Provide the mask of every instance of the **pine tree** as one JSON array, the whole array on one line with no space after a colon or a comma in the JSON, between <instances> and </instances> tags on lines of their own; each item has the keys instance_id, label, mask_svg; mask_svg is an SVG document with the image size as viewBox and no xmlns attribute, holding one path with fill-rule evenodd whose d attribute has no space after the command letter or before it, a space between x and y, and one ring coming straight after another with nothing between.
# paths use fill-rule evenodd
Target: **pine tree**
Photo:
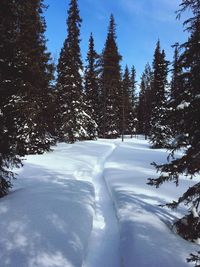
<instances>
[{"instance_id":1,"label":"pine tree","mask_svg":"<svg viewBox=\"0 0 200 267\"><path fill-rule=\"evenodd\" d=\"M165 58L165 53L163 49L161 53L160 44L158 40L154 56L153 68L154 74L153 73L152 96L152 107L151 120L150 141L153 148L160 148L168 146L170 133L170 129L167 123L167 100L166 93L167 79L168 67L168 63Z\"/></svg>"},{"instance_id":2,"label":"pine tree","mask_svg":"<svg viewBox=\"0 0 200 267\"><path fill-rule=\"evenodd\" d=\"M19 130L20 140L18 143L18 147L19 153L25 154L28 153L42 153L45 151L49 150L53 140L50 131L50 126L52 122L48 119L52 118L48 114L49 104L51 100L51 81L53 78L53 65L51 61L50 55L47 51L46 44L46 40L44 36L46 26L43 14L43 10L45 7L42 0L32 1L28 0L25 4L24 1L18 1L17 7L18 17L19 17L18 26L20 29L17 39L16 48L16 61L17 66L16 73L17 79L18 93L15 97L19 98L17 102L14 98L16 110L19 110L19 120L17 123L21 126Z\"/></svg>"},{"instance_id":3,"label":"pine tree","mask_svg":"<svg viewBox=\"0 0 200 267\"><path fill-rule=\"evenodd\" d=\"M181 76L183 85L183 91L181 97L182 102L178 107L181 111L182 116L181 120L177 121L178 125L183 131L183 135L178 137L170 156L173 156L175 151L181 148L184 149L183 156L178 158L173 158L168 164L158 165L154 164L158 171L161 171L161 176L156 179L150 179L149 184L154 185L158 187L165 182L172 181L178 185L180 175L183 174L191 178L200 172L200 115L200 86L199 88L200 80L200 6L198 0L182 0L181 8L178 14L180 15L185 11L189 9L192 13L193 16L184 23L189 34L187 42L182 45L183 51L180 57L180 60L183 71ZM199 234L200 224L199 214L200 194L200 183L197 183L186 191L178 200L168 204L168 207L175 208L182 203L189 207L191 211L190 214L195 222L195 226L193 223L188 224L187 230L193 238L200 238ZM200 259L197 254L197 258L191 256L191 260L200 262ZM183 226L181 221L178 222Z\"/></svg>"},{"instance_id":4,"label":"pine tree","mask_svg":"<svg viewBox=\"0 0 200 267\"><path fill-rule=\"evenodd\" d=\"M138 112L138 130L140 134L144 134L146 139L147 139L147 136L149 136L150 130L151 129L150 122L152 110L152 86L153 74L150 66L149 63L147 63L144 71L141 78L140 89L139 97Z\"/></svg>"},{"instance_id":5,"label":"pine tree","mask_svg":"<svg viewBox=\"0 0 200 267\"><path fill-rule=\"evenodd\" d=\"M121 117L121 128L122 140L124 140L124 134L128 134L130 129L130 125L129 124L132 118L132 100L131 96L132 86L130 77L130 73L128 67L126 65L123 77L122 85L121 102L121 110L122 108Z\"/></svg>"},{"instance_id":6,"label":"pine tree","mask_svg":"<svg viewBox=\"0 0 200 267\"><path fill-rule=\"evenodd\" d=\"M172 47L176 48L174 50L174 59L172 65L173 66L172 71L172 75L171 88L169 106L169 122L172 133L172 135L175 139L178 135L182 135L183 129L180 129L180 127L177 122L181 119L181 112L178 107L181 103L182 99L183 88L182 75L183 74L180 59L179 52L180 48L178 43L177 43Z\"/></svg>"},{"instance_id":7,"label":"pine tree","mask_svg":"<svg viewBox=\"0 0 200 267\"><path fill-rule=\"evenodd\" d=\"M9 1L5 0L1 2L0 17L0 37L1 35L0 44L0 95L1 93L0 101L0 198L7 194L9 189L11 186L11 180L13 177L13 173L7 170L12 166L17 166L21 163L17 156L16 157L15 149L13 146L13 136L16 136L16 130L13 126L13 118L12 114L6 113L9 112L6 108L9 103L11 96L14 92L15 88L15 84L13 78L13 74L15 71L15 67L13 63L14 54L15 50L16 31L17 27L16 22L16 5Z\"/></svg>"},{"instance_id":8,"label":"pine tree","mask_svg":"<svg viewBox=\"0 0 200 267\"><path fill-rule=\"evenodd\" d=\"M132 66L131 73L131 78L130 76L131 82L130 98L131 100L131 108L130 112L128 126L129 124L129 135L130 133L132 138L133 134L136 134L136 132L138 128L138 115L137 117L138 111L137 113L138 107L138 99L136 95L136 83L137 85L136 76L136 71L134 66Z\"/></svg>"},{"instance_id":9,"label":"pine tree","mask_svg":"<svg viewBox=\"0 0 200 267\"><path fill-rule=\"evenodd\" d=\"M99 72L98 63L99 57L94 48L94 41L92 33L89 40L89 48L87 56L87 65L85 71L85 89L87 108L87 112L90 116L92 120L98 123L99 119L99 83L98 70ZM88 129L90 137L91 136L96 136L96 125L92 124L90 129Z\"/></svg>"},{"instance_id":10,"label":"pine tree","mask_svg":"<svg viewBox=\"0 0 200 267\"><path fill-rule=\"evenodd\" d=\"M83 67L81 59L80 46L80 28L82 20L80 18L77 0L71 0L69 6L67 24L68 31L68 35L64 43L64 45L61 51L57 70L58 74L57 83L57 102L58 124L58 134L60 140L69 142L73 143L77 140L89 139L88 130L91 126L91 124L95 124L90 117L86 112L87 108L84 102L83 93L83 81L81 73L83 72Z\"/></svg>"},{"instance_id":11,"label":"pine tree","mask_svg":"<svg viewBox=\"0 0 200 267\"><path fill-rule=\"evenodd\" d=\"M26 4L22 1L2 1L0 15L0 33L1 37L0 48L0 91L1 95L0 106L0 167L0 196L6 195L11 184L11 179L15 175L9 170L13 167L20 167L22 164L21 157L29 153L41 153L49 149L52 139L49 138L49 126L45 118L47 117L46 112L48 102L49 85L52 75L52 66L49 62L49 55L46 50L44 35L45 27L45 22L42 16L43 5L41 1L26 1Z\"/></svg>"},{"instance_id":12,"label":"pine tree","mask_svg":"<svg viewBox=\"0 0 200 267\"><path fill-rule=\"evenodd\" d=\"M102 64L101 85L100 106L101 106L100 127L100 136L108 138L114 138L120 136L120 123L121 101L120 95L121 89L121 70L120 63L121 57L119 54L116 41L116 29L114 18L111 14L109 28L106 42L102 58Z\"/></svg>"}]
</instances>

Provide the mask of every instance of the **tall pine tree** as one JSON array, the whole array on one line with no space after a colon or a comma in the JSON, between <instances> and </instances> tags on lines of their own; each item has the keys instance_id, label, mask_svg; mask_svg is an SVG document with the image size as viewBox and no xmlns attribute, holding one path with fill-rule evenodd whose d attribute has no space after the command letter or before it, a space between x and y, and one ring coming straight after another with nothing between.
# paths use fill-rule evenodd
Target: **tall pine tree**
<instances>
[{"instance_id":1,"label":"tall pine tree","mask_svg":"<svg viewBox=\"0 0 200 267\"><path fill-rule=\"evenodd\" d=\"M172 75L171 88L169 106L169 124L172 132L172 136L176 139L178 135L180 135L179 136L183 134L183 129L180 129L180 125L176 124L181 118L181 110L178 109L178 106L181 104L182 100L182 93L184 92L182 78L183 71L182 70L182 65L180 61L180 57L179 52L180 48L177 42L173 47L174 47L174 59L172 65L173 66L172 71ZM174 141L171 145L173 146Z\"/></svg>"},{"instance_id":2,"label":"tall pine tree","mask_svg":"<svg viewBox=\"0 0 200 267\"><path fill-rule=\"evenodd\" d=\"M52 140L49 129L49 123L46 119L47 115L46 112L48 107L50 90L50 81L52 78L53 65L49 63L50 57L46 51L46 47L44 35L45 27L45 22L42 14L44 6L42 1L29 1L4 1L1 3L0 26L0 33L1 37L0 48L0 91L1 95L0 106L0 121L1 119L0 134L0 196L4 195L8 192L8 188L11 184L12 172L7 170L12 168L21 166L21 157L29 153L41 153L49 149Z\"/></svg>"},{"instance_id":3,"label":"tall pine tree","mask_svg":"<svg viewBox=\"0 0 200 267\"><path fill-rule=\"evenodd\" d=\"M137 83L136 78L136 71L134 66L132 66L131 71L131 78L130 76L131 82L130 98L131 100L131 107L129 119L129 124L128 122L129 128L129 134L131 134L131 138L133 135L134 133L135 135L138 129L138 111L137 113L138 107L138 98L136 94L136 87Z\"/></svg>"},{"instance_id":4,"label":"tall pine tree","mask_svg":"<svg viewBox=\"0 0 200 267\"><path fill-rule=\"evenodd\" d=\"M81 59L80 46L80 29L82 20L80 18L77 0L71 0L69 6L67 24L68 31L68 35L64 43L64 45L61 51L57 70L58 74L57 83L57 99L58 127L58 131L59 139L63 141L71 142L72 143L78 140L88 139L91 138L88 133L88 128L90 128L92 124L96 124L92 120L90 116L86 112L87 108L84 102L83 89L83 76L82 78L83 68Z\"/></svg>"},{"instance_id":5,"label":"tall pine tree","mask_svg":"<svg viewBox=\"0 0 200 267\"><path fill-rule=\"evenodd\" d=\"M86 96L87 112L90 116L92 120L96 122L98 125L99 119L99 79L98 75L99 69L98 64L99 56L95 50L94 45L94 39L92 33L89 40L89 49L87 55L87 65L85 69L85 77L84 75L85 81L85 92ZM91 135L95 136L96 134L96 127L94 127L94 124L91 124L91 128L89 129L88 129L90 137Z\"/></svg>"},{"instance_id":6,"label":"tall pine tree","mask_svg":"<svg viewBox=\"0 0 200 267\"><path fill-rule=\"evenodd\" d=\"M122 83L121 80L121 70L120 63L121 57L118 51L116 40L116 27L113 15L111 15L110 20L109 28L107 38L103 52L102 61L101 87L100 104L101 108L100 125L100 136L108 138L114 138L120 136L120 121L121 103L121 99L120 95Z\"/></svg>"},{"instance_id":7,"label":"tall pine tree","mask_svg":"<svg viewBox=\"0 0 200 267\"><path fill-rule=\"evenodd\" d=\"M160 148L168 146L170 133L170 129L167 123L167 100L166 91L167 81L168 67L168 63L165 58L165 52L160 50L160 43L158 40L154 55L153 68L153 73L152 96L152 107L151 120L150 141L153 148Z\"/></svg>"},{"instance_id":8,"label":"tall pine tree","mask_svg":"<svg viewBox=\"0 0 200 267\"><path fill-rule=\"evenodd\" d=\"M159 165L155 165L158 171L161 171L161 176L156 179L150 179L149 183L158 187L165 182L172 181L178 185L180 181L180 175L183 174L191 178L200 172L200 115L199 117L200 111L200 63L200 5L198 0L182 0L181 7L179 14L180 16L184 11L189 10L192 12L192 17L184 22L189 35L188 41L181 46L184 50L180 57L181 65L183 72L181 76L182 80L182 85L183 91L181 95L181 103L177 107L181 112L182 117L177 122L178 126L182 129L183 133L182 135L177 137L176 143L170 155L173 156L175 151L181 148L184 149L183 155L178 158L174 158L167 164ZM191 213L188 217L192 218L184 229L187 230L188 237L191 241L200 238L199 232L200 226L199 212L200 202L200 183L197 183L188 189L178 200L167 205L173 209L182 203L189 207ZM200 262L200 258L194 255L188 260L198 263ZM179 227L178 231L184 236L184 232ZM184 222L179 221L177 225L183 226Z\"/></svg>"},{"instance_id":9,"label":"tall pine tree","mask_svg":"<svg viewBox=\"0 0 200 267\"><path fill-rule=\"evenodd\" d=\"M47 52L46 41L44 34L46 29L46 25L43 15L43 11L45 7L42 0L33 1L29 0L24 3L24 1L17 1L18 23L19 31L17 36L16 47L16 62L17 68L15 72L17 77L16 83L19 91L14 95L19 100L14 99L14 104L19 113L19 121L17 122L20 126L19 130L20 140L18 143L18 148L21 153L42 153L47 150L48 150L52 142L51 130L50 129L52 124L53 116L48 115L49 105L51 102L51 81L53 78L53 65L51 62L50 54Z\"/></svg>"},{"instance_id":10,"label":"tall pine tree","mask_svg":"<svg viewBox=\"0 0 200 267\"><path fill-rule=\"evenodd\" d=\"M139 97L138 112L138 130L140 134L144 134L146 139L149 135L151 127L150 123L152 110L152 88L153 74L150 66L149 63L147 63L144 71L141 78L140 89Z\"/></svg>"},{"instance_id":11,"label":"tall pine tree","mask_svg":"<svg viewBox=\"0 0 200 267\"><path fill-rule=\"evenodd\" d=\"M128 67L126 65L123 77L122 85L121 100L121 106L122 110L121 115L121 128L122 140L124 140L124 134L128 134L130 129L130 124L132 121L132 97L131 99L132 86L130 77L130 73Z\"/></svg>"}]
</instances>

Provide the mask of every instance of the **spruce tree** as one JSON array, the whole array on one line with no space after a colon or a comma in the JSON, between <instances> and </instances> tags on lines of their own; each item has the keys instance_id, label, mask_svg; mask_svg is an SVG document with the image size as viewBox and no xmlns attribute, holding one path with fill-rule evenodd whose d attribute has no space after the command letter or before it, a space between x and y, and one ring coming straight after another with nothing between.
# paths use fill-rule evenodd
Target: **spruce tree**
<instances>
[{"instance_id":1,"label":"spruce tree","mask_svg":"<svg viewBox=\"0 0 200 267\"><path fill-rule=\"evenodd\" d=\"M121 110L122 108L121 115L121 128L122 140L124 140L124 134L128 134L130 129L131 131L132 129L132 128L130 124L132 121L132 97L131 99L132 86L130 77L130 73L128 67L126 65L123 77L122 85L121 102ZM132 131L131 132L132 134Z\"/></svg>"},{"instance_id":2,"label":"spruce tree","mask_svg":"<svg viewBox=\"0 0 200 267\"><path fill-rule=\"evenodd\" d=\"M148 135L149 137L150 129L150 123L152 108L152 86L153 74L150 66L149 63L147 63L144 71L141 78L140 89L139 97L138 112L138 130L140 134L144 134L145 136L145 138L146 140Z\"/></svg>"},{"instance_id":3,"label":"spruce tree","mask_svg":"<svg viewBox=\"0 0 200 267\"><path fill-rule=\"evenodd\" d=\"M100 136L106 138L114 138L120 136L120 123L121 101L121 96L120 98L122 84L121 79L121 70L120 63L121 57L118 51L116 40L116 27L113 15L111 15L110 20L109 28L104 50L103 49L102 63L101 86L100 104L101 108L100 125Z\"/></svg>"},{"instance_id":4,"label":"spruce tree","mask_svg":"<svg viewBox=\"0 0 200 267\"><path fill-rule=\"evenodd\" d=\"M138 99L136 93L136 83L137 85L136 76L136 71L134 66L132 66L131 73L131 78L130 76L131 84L130 96L131 102L131 107L129 119L128 126L129 124L129 135L130 133L132 138L133 134L135 134L138 129L138 115L137 117L138 111L137 113L138 107Z\"/></svg>"},{"instance_id":5,"label":"spruce tree","mask_svg":"<svg viewBox=\"0 0 200 267\"><path fill-rule=\"evenodd\" d=\"M99 57L95 50L94 45L94 39L92 33L89 40L89 47L86 62L87 60L87 65L85 69L85 77L84 75L85 81L85 92L86 96L87 112L90 116L92 120L96 122L98 125L99 117L99 83L98 70L99 72L98 63ZM96 134L96 126L93 124L91 124L91 128L89 129L88 130L90 136L95 136Z\"/></svg>"},{"instance_id":6,"label":"spruce tree","mask_svg":"<svg viewBox=\"0 0 200 267\"><path fill-rule=\"evenodd\" d=\"M1 93L0 102L0 198L7 194L9 189L11 186L11 180L13 177L13 173L8 169L12 166L15 167L19 166L21 162L18 156L16 156L14 139L16 138L16 129L13 125L13 114L11 110L7 108L7 107L16 88L14 76L15 74L15 65L14 60L16 41L17 20L16 11L16 4L12 2L5 0L1 2L0 17L0 37L1 35L0 44L0 95Z\"/></svg>"},{"instance_id":7,"label":"spruce tree","mask_svg":"<svg viewBox=\"0 0 200 267\"><path fill-rule=\"evenodd\" d=\"M170 129L167 123L167 117L168 115L166 90L167 82L168 67L168 63L165 58L165 53L163 49L161 52L160 43L158 40L154 55L153 68L153 72L154 72L153 76L152 93L152 107L151 120L150 141L153 148L160 148L168 146L170 133Z\"/></svg>"},{"instance_id":8,"label":"spruce tree","mask_svg":"<svg viewBox=\"0 0 200 267\"><path fill-rule=\"evenodd\" d=\"M174 181L177 186L180 182L180 175L184 175L191 179L200 172L200 115L200 86L199 88L200 80L200 6L198 0L182 0L181 8L178 14L181 15L184 11L189 10L192 12L192 17L185 21L184 25L189 33L189 37L186 43L181 46L183 51L180 57L180 60L183 72L181 76L182 80L183 91L181 97L181 104L177 106L181 112L182 116L177 123L180 128L183 132L182 135L178 136L175 144L170 156L173 156L175 151L182 149L183 153L182 157L174 158L172 157L169 163L160 165L154 164L157 170L161 172L161 176L156 179L150 179L148 184L155 185L157 188L165 182ZM182 203L189 207L190 215L186 218L192 217L192 220L187 225L188 236L190 236L193 241L198 238L200 238L199 234L200 224L199 214L200 194L200 183L197 183L189 188L178 200L168 204L168 207L175 208ZM199 263L200 259L197 254L192 256L189 260ZM178 231L182 235L184 235L180 227L185 223L180 221Z\"/></svg>"},{"instance_id":9,"label":"spruce tree","mask_svg":"<svg viewBox=\"0 0 200 267\"><path fill-rule=\"evenodd\" d=\"M49 104L51 100L51 81L53 78L53 65L51 62L50 54L47 52L46 41L44 34L46 29L46 25L43 15L43 11L45 7L42 0L33 1L29 0L24 3L24 1L18 1L17 7L18 17L19 17L18 26L20 29L17 39L16 46L16 55L17 67L16 71L18 91L16 96L20 100L15 103L15 107L19 112L18 119L19 117L18 125L20 125L19 131L20 139L18 146L19 153L25 154L28 153L42 153L45 151L49 150L53 140L50 132L50 128L52 123L48 118L53 118L48 114L49 108Z\"/></svg>"},{"instance_id":10,"label":"spruce tree","mask_svg":"<svg viewBox=\"0 0 200 267\"><path fill-rule=\"evenodd\" d=\"M182 73L183 75L182 69L182 65L180 61L180 57L179 52L180 48L178 43L177 43L173 46L174 48L174 59L172 65L172 73L171 88L169 106L169 123L172 133L172 135L175 139L178 135L182 135L184 129L180 129L180 124L179 126L177 122L181 119L181 112L178 107L181 104L182 100L182 93L184 92L182 78Z\"/></svg>"},{"instance_id":11,"label":"spruce tree","mask_svg":"<svg viewBox=\"0 0 200 267\"><path fill-rule=\"evenodd\" d=\"M58 133L60 141L66 141L72 143L78 140L89 139L88 130L91 126L91 124L95 124L90 117L86 112L87 107L84 102L83 91L83 78L81 74L83 71L83 67L81 59L80 44L80 29L82 21L79 14L79 10L77 0L71 0L69 6L67 22L68 35L64 43L64 45L61 51L57 70L58 74L57 83L57 102L58 124Z\"/></svg>"},{"instance_id":12,"label":"spruce tree","mask_svg":"<svg viewBox=\"0 0 200 267\"><path fill-rule=\"evenodd\" d=\"M50 81L52 77L52 66L49 62L49 55L46 50L44 35L45 27L45 22L42 16L43 6L42 1L25 1L2 1L0 15L0 33L1 37L0 46L0 91L1 95L0 106L0 153L0 196L6 195L11 184L11 180L14 176L11 170L12 167L20 167L22 163L20 158L29 153L41 153L48 150L52 140L49 133L49 125L46 119L47 116L46 111L48 103L48 94L50 94Z\"/></svg>"}]
</instances>

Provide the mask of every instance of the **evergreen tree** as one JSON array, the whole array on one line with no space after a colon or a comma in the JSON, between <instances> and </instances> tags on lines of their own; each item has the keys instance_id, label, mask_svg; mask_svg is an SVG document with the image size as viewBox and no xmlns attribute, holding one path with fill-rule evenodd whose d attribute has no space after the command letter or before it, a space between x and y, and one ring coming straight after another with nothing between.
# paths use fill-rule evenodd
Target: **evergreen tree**
<instances>
[{"instance_id":1,"label":"evergreen tree","mask_svg":"<svg viewBox=\"0 0 200 267\"><path fill-rule=\"evenodd\" d=\"M182 134L183 129L180 129L180 125L178 126L177 120L178 122L181 118L181 113L179 109L177 108L181 103L183 89L182 74L183 74L182 70L182 66L180 60L179 51L180 49L178 43L177 43L172 47L176 48L174 50L174 56L172 74L171 89L169 105L169 122L173 137L175 137L181 134Z\"/></svg>"},{"instance_id":2,"label":"evergreen tree","mask_svg":"<svg viewBox=\"0 0 200 267\"><path fill-rule=\"evenodd\" d=\"M15 108L20 111L18 116L19 120L17 123L21 126L19 130L20 140L18 143L18 147L19 153L25 154L28 153L42 153L45 151L49 150L50 146L52 143L52 137L50 131L52 117L48 114L49 108L49 104L51 100L51 85L50 83L53 78L53 64L49 61L51 61L50 55L47 51L46 44L46 40L44 36L46 26L43 14L43 10L45 7L42 0L33 1L29 0L24 3L24 1L18 1L17 8L18 16L20 19L18 21L19 32L17 36L16 49L16 61L17 67L16 71L18 92L15 96L19 100L14 99Z\"/></svg>"},{"instance_id":3,"label":"evergreen tree","mask_svg":"<svg viewBox=\"0 0 200 267\"><path fill-rule=\"evenodd\" d=\"M200 86L199 88L200 80L200 6L198 0L182 0L181 8L178 14L180 15L185 11L189 9L192 13L192 17L185 21L184 25L189 33L189 37L186 43L182 44L183 52L180 57L181 65L183 69L182 80L183 91L181 97L181 103L178 107L182 112L181 120L177 121L179 127L183 130L183 134L177 138L175 145L170 155L173 155L175 151L181 148L184 149L183 157L173 158L168 164L158 165L154 164L158 170L165 174L156 179L150 179L149 183L158 187L165 182L172 181L178 185L180 175L183 174L191 178L200 172L200 115ZM193 223L188 224L187 231L190 231L190 235L193 236L193 240L199 237L199 233L200 225L199 213L200 195L200 183L197 183L186 191L178 200L168 204L169 207L175 208L182 203L191 208L191 215L193 215L192 223L196 217L195 228ZM200 259L197 254L196 257L192 257L189 260L200 263Z\"/></svg>"},{"instance_id":4,"label":"evergreen tree","mask_svg":"<svg viewBox=\"0 0 200 267\"><path fill-rule=\"evenodd\" d=\"M129 123L131 122L132 118L132 100L131 96L132 86L130 77L130 73L127 65L125 68L125 71L123 77L122 85L121 104L122 111L121 114L121 127L122 141L124 138L124 134L129 133L130 127Z\"/></svg>"},{"instance_id":5,"label":"evergreen tree","mask_svg":"<svg viewBox=\"0 0 200 267\"><path fill-rule=\"evenodd\" d=\"M108 138L112 138L120 136L120 123L121 101L120 93L121 91L121 72L120 63L121 57L119 54L116 41L116 29L114 18L111 14L109 28L106 42L102 58L102 65L101 84L100 107L101 105L100 128L100 136Z\"/></svg>"},{"instance_id":6,"label":"evergreen tree","mask_svg":"<svg viewBox=\"0 0 200 267\"><path fill-rule=\"evenodd\" d=\"M89 40L89 48L87 56L87 65L85 71L85 89L87 108L87 113L91 115L90 116L92 120L97 122L98 124L99 118L99 90L98 63L99 57L94 48L94 41L92 33ZM90 136L95 136L96 134L96 130L97 130L94 124L91 125L91 129L88 129L89 131Z\"/></svg>"},{"instance_id":7,"label":"evergreen tree","mask_svg":"<svg viewBox=\"0 0 200 267\"><path fill-rule=\"evenodd\" d=\"M140 89L139 97L138 112L138 129L139 133L144 134L146 139L150 132L150 123L152 108L152 86L153 74L150 66L149 63L147 63L144 71L141 78Z\"/></svg>"},{"instance_id":8,"label":"evergreen tree","mask_svg":"<svg viewBox=\"0 0 200 267\"><path fill-rule=\"evenodd\" d=\"M41 153L46 150L48 150L52 140L49 135L49 125L45 119L47 116L46 112L48 103L49 85L53 69L51 64L49 64L49 55L46 50L44 35L45 27L45 22L42 16L43 8L44 7L42 1L26 1L26 4L22 1L2 1L0 15L0 33L1 37L0 48L0 90L1 94L0 107L0 152L0 196L6 195L11 184L11 178L15 175L9 170L13 167L17 167L21 166L21 157L29 153Z\"/></svg>"},{"instance_id":9,"label":"evergreen tree","mask_svg":"<svg viewBox=\"0 0 200 267\"><path fill-rule=\"evenodd\" d=\"M168 67L168 63L165 58L165 53L163 49L162 53L160 47L160 43L158 40L154 56L153 68L154 74L153 73L152 94L152 107L151 120L150 141L154 148L158 148L167 147L169 142L170 130L169 126L167 124L167 98L166 93L167 79Z\"/></svg>"},{"instance_id":10,"label":"evergreen tree","mask_svg":"<svg viewBox=\"0 0 200 267\"><path fill-rule=\"evenodd\" d=\"M83 95L83 80L81 74L83 72L83 68L81 59L80 46L80 28L82 20L80 18L77 0L71 0L69 6L67 24L68 31L68 35L64 43L64 45L61 51L57 70L58 74L57 83L57 102L58 124L58 133L60 140L70 142L72 143L78 140L88 139L91 138L88 134L88 130L91 126L91 124L95 124L90 117L86 112L87 107L84 102Z\"/></svg>"},{"instance_id":11,"label":"evergreen tree","mask_svg":"<svg viewBox=\"0 0 200 267\"><path fill-rule=\"evenodd\" d=\"M12 166L18 166L21 162L16 155L15 148L13 145L16 134L16 130L13 126L13 114L6 108L10 101L11 97L15 90L15 82L13 76L15 72L15 65L13 61L15 49L16 41L16 33L17 29L16 18L16 5L12 2L5 0L1 2L0 17L0 37L1 35L0 44L0 95L1 93L0 102L0 197L6 195L11 185L11 180L13 177L13 173L7 170Z\"/></svg>"},{"instance_id":12,"label":"evergreen tree","mask_svg":"<svg viewBox=\"0 0 200 267\"><path fill-rule=\"evenodd\" d=\"M138 128L138 115L137 117L138 111L137 113L138 107L138 99L136 95L136 83L137 85L136 76L136 71L134 66L132 66L131 73L131 78L130 76L131 82L130 98L131 100L131 107L129 119L128 126L129 124L129 133L131 134L131 138L134 133L135 135Z\"/></svg>"}]
</instances>

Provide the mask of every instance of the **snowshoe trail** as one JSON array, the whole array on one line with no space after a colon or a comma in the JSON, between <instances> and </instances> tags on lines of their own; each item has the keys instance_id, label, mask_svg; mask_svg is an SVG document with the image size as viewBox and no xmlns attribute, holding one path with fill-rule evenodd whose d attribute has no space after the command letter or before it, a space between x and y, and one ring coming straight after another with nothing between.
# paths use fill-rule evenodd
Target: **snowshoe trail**
<instances>
[{"instance_id":1,"label":"snowshoe trail","mask_svg":"<svg viewBox=\"0 0 200 267\"><path fill-rule=\"evenodd\" d=\"M120 267L119 241L120 239L117 219L116 216L112 200L108 191L104 177L104 165L106 161L116 148L116 144L112 144L111 148L101 161L96 164L93 174L93 183L95 188L96 202L96 211L93 224L93 228L90 239L88 247L88 251L84 262L82 267Z\"/></svg>"}]
</instances>

